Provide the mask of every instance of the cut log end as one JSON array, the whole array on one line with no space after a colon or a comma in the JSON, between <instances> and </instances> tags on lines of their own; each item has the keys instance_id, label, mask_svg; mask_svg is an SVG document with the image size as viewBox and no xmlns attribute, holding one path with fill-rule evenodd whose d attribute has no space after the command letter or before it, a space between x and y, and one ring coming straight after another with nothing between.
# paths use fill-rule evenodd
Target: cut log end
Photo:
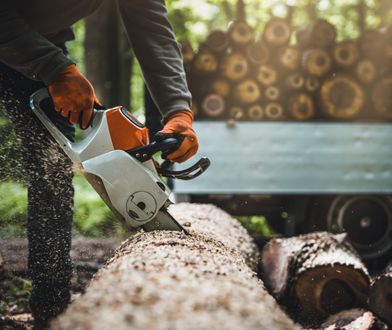
<instances>
[{"instance_id":1,"label":"cut log end","mask_svg":"<svg viewBox=\"0 0 392 330\"><path fill-rule=\"evenodd\" d=\"M211 118L215 118L219 117L223 115L225 110L225 103L224 99L220 96L216 94L211 94L207 96L203 99L202 106L202 111L204 115Z\"/></svg>"},{"instance_id":2,"label":"cut log end","mask_svg":"<svg viewBox=\"0 0 392 330\"><path fill-rule=\"evenodd\" d=\"M258 104L254 105L253 105L248 108L247 113L248 118L254 121L258 121L263 119L264 117L264 110L262 106Z\"/></svg>"},{"instance_id":3,"label":"cut log end","mask_svg":"<svg viewBox=\"0 0 392 330\"><path fill-rule=\"evenodd\" d=\"M300 52L298 48L294 47L285 47L284 49L280 51L280 53L278 57L279 61L279 64L285 69L290 70L294 70L298 69L300 62Z\"/></svg>"},{"instance_id":4,"label":"cut log end","mask_svg":"<svg viewBox=\"0 0 392 330\"><path fill-rule=\"evenodd\" d=\"M269 20L266 25L263 32L263 40L271 46L276 47L284 46L288 44L290 40L291 34L291 28L289 23L286 19L278 18L274 18Z\"/></svg>"},{"instance_id":5,"label":"cut log end","mask_svg":"<svg viewBox=\"0 0 392 330\"><path fill-rule=\"evenodd\" d=\"M257 80L262 84L266 86L269 86L277 83L278 79L278 73L276 69L270 65L265 64L258 66L257 76Z\"/></svg>"},{"instance_id":6,"label":"cut log end","mask_svg":"<svg viewBox=\"0 0 392 330\"><path fill-rule=\"evenodd\" d=\"M218 61L214 54L206 49L201 49L195 56L193 64L195 74L211 74L216 72L218 68Z\"/></svg>"},{"instance_id":7,"label":"cut log end","mask_svg":"<svg viewBox=\"0 0 392 330\"><path fill-rule=\"evenodd\" d=\"M228 34L231 41L234 46L242 46L250 44L254 39L254 32L252 28L244 21L242 20L238 20L233 22L229 25Z\"/></svg>"},{"instance_id":8,"label":"cut log end","mask_svg":"<svg viewBox=\"0 0 392 330\"><path fill-rule=\"evenodd\" d=\"M237 101L244 104L250 104L254 103L260 99L261 95L261 93L258 84L254 81L250 79L248 79L241 82L237 85L235 86L234 91L234 95Z\"/></svg>"},{"instance_id":9,"label":"cut log end","mask_svg":"<svg viewBox=\"0 0 392 330\"><path fill-rule=\"evenodd\" d=\"M359 48L356 42L351 40L347 40L339 43L335 45L333 52L333 56L335 63L339 66L343 68L348 68L353 66L358 60L360 55L359 50Z\"/></svg>"},{"instance_id":10,"label":"cut log end","mask_svg":"<svg viewBox=\"0 0 392 330\"><path fill-rule=\"evenodd\" d=\"M384 321L390 326L392 326L392 271L381 275L375 278L372 283L370 290L369 299L369 304L370 308L380 319Z\"/></svg>"},{"instance_id":11,"label":"cut log end","mask_svg":"<svg viewBox=\"0 0 392 330\"><path fill-rule=\"evenodd\" d=\"M270 54L269 50L265 44L261 42L257 42L250 45L246 48L246 54L249 61L252 65L258 65L266 63L269 60Z\"/></svg>"},{"instance_id":12,"label":"cut log end","mask_svg":"<svg viewBox=\"0 0 392 330\"><path fill-rule=\"evenodd\" d=\"M237 81L243 79L247 74L249 70L249 66L248 62L245 57L241 54L237 53L232 53L225 57L222 62L222 70L224 77L231 81Z\"/></svg>"},{"instance_id":13,"label":"cut log end","mask_svg":"<svg viewBox=\"0 0 392 330\"><path fill-rule=\"evenodd\" d=\"M219 30L214 30L216 31L211 32L207 38L205 42L205 45L213 52L220 54L226 51L226 50L229 46L229 39L227 33L223 31Z\"/></svg>"},{"instance_id":14,"label":"cut log end","mask_svg":"<svg viewBox=\"0 0 392 330\"><path fill-rule=\"evenodd\" d=\"M284 117L284 110L283 105L277 102L269 102L265 107L265 115L266 119L275 120L282 120Z\"/></svg>"},{"instance_id":15,"label":"cut log end","mask_svg":"<svg viewBox=\"0 0 392 330\"><path fill-rule=\"evenodd\" d=\"M331 69L332 65L332 61L330 55L324 49L310 49L304 52L303 59L303 66L306 72L317 77L321 77L326 75Z\"/></svg>"},{"instance_id":16,"label":"cut log end","mask_svg":"<svg viewBox=\"0 0 392 330\"><path fill-rule=\"evenodd\" d=\"M310 96L304 93L301 93L291 98L288 104L290 114L293 119L302 121L311 119L315 114L315 108L313 100Z\"/></svg>"}]
</instances>

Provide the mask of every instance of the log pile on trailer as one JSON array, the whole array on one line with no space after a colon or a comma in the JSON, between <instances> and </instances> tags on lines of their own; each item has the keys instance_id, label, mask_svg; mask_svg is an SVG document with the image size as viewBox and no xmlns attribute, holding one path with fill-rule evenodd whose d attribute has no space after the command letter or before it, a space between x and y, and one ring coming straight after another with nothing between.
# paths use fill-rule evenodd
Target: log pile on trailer
<instances>
[{"instance_id":1,"label":"log pile on trailer","mask_svg":"<svg viewBox=\"0 0 392 330\"><path fill-rule=\"evenodd\" d=\"M213 30L194 53L188 42L182 42L185 66L191 91L194 97L194 111L198 119L219 120L228 119L258 121L279 120L307 121L314 120L349 120L380 121L392 119L392 27L387 27L380 30L366 30L356 40L338 40L335 27L329 22L323 19L317 19L307 26L296 30L291 26L290 15L286 18L273 18L265 24L263 31L256 31L248 24L244 13L243 2L239 1L237 19L229 24L227 31Z\"/></svg>"}]
</instances>

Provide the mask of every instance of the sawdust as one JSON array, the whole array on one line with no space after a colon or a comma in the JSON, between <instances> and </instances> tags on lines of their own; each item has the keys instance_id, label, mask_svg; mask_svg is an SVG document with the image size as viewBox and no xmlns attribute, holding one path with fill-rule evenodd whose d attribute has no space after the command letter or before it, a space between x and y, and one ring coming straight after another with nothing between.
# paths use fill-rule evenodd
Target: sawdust
<instances>
[{"instance_id":1,"label":"sawdust","mask_svg":"<svg viewBox=\"0 0 392 330\"><path fill-rule=\"evenodd\" d=\"M190 232L189 236L176 232L162 232L139 233L124 243L104 269L97 274L84 295L75 301L52 325L53 329L188 329L296 329L295 325L281 310L254 273L256 256L256 249L247 233L237 222L224 212L211 205L202 205L180 204L171 208L171 212Z\"/></svg>"}]
</instances>

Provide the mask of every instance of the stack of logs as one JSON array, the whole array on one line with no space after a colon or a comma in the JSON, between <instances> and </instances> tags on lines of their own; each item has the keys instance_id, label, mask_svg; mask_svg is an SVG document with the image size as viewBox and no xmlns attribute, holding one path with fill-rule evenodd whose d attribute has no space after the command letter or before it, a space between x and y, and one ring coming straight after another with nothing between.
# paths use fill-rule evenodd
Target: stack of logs
<instances>
[{"instance_id":1,"label":"stack of logs","mask_svg":"<svg viewBox=\"0 0 392 330\"><path fill-rule=\"evenodd\" d=\"M392 27L365 31L358 39L338 41L335 27L326 20L318 19L306 27L296 31L295 38L289 19L274 18L267 22L259 38L255 39L255 32L242 16L228 26L228 32L218 30L211 32L195 54L188 42L182 42L182 51L190 88L194 98L193 109L199 119L272 120L294 120L303 121L320 119L325 120L392 120ZM296 39L296 44L290 42Z\"/></svg>"}]
</instances>

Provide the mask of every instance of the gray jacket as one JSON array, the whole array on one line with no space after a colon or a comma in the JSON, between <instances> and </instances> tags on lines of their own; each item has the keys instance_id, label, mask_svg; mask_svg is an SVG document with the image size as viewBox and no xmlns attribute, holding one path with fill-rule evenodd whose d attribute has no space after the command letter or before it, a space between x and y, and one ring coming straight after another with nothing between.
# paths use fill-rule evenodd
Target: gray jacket
<instances>
[{"instance_id":1,"label":"gray jacket","mask_svg":"<svg viewBox=\"0 0 392 330\"><path fill-rule=\"evenodd\" d=\"M94 12L104 1L117 1L115 0L0 0L0 61L32 79L41 80L47 85L67 66L73 62L55 45L74 38L71 28L72 24ZM118 0L121 15L136 56L141 65L145 80L155 102L164 116L181 109L189 109L191 101L191 95L188 89L179 48L169 21L164 0Z\"/></svg>"}]
</instances>

